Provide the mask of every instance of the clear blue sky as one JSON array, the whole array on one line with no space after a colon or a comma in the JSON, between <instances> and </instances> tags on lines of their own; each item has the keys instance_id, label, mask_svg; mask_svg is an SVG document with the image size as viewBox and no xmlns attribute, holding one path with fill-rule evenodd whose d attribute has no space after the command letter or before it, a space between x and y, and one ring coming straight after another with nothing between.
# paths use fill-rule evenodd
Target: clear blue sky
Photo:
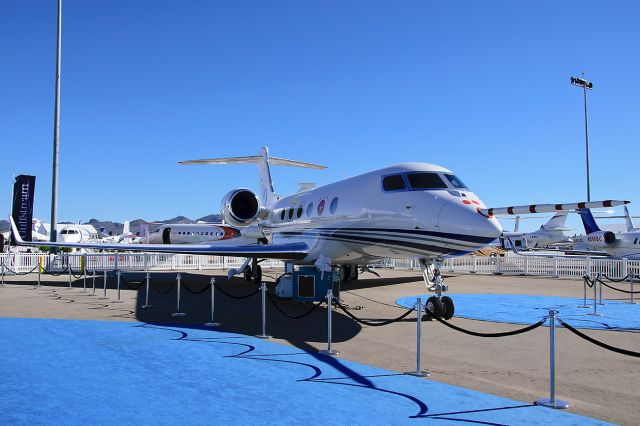
<instances>
[{"instance_id":1,"label":"clear blue sky","mask_svg":"<svg viewBox=\"0 0 640 426\"><path fill-rule=\"evenodd\" d=\"M490 206L584 200L585 192L583 103L581 90L569 84L569 77L584 72L596 87L589 94L592 198L630 198L632 213L640 213L640 191L637 180L640 85L633 81L640 66L639 3L631 1L602 2L354 1L96 1L64 0L59 205L59 219L71 221L98 219L166 219L179 214L194 218L218 211L221 197L232 187L257 187L254 166L179 166L178 160L256 154L261 145L269 145L272 155L326 164L327 171L273 168L276 191L285 194L295 191L298 182L325 183L401 161L429 161L452 169ZM50 213L56 14L56 0L5 0L1 5L0 130L3 166L0 172L0 210L9 212L12 175L24 173L37 175L35 216L49 221ZM540 221L525 221L524 228L538 228Z\"/></svg>"}]
</instances>

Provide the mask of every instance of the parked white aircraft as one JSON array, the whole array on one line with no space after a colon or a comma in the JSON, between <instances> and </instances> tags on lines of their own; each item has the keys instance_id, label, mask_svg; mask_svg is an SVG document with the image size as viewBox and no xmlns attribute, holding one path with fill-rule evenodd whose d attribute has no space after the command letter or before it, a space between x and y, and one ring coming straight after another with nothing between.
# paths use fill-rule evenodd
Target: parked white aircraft
<instances>
[{"instance_id":1,"label":"parked white aircraft","mask_svg":"<svg viewBox=\"0 0 640 426\"><path fill-rule=\"evenodd\" d=\"M427 288L438 295L428 299L426 308L449 319L454 311L453 300L441 294L448 289L442 282L437 260L447 255L459 255L476 251L499 237L503 230L493 214L546 213L581 207L596 207L620 205L627 202L620 201L522 206L487 209L481 200L451 170L432 164L415 162L398 164L284 197L274 194L269 165L284 165L311 168L324 168L317 165L268 156L267 148L263 147L260 155L254 156L185 161L181 164L226 164L253 163L258 165L261 191L260 198L250 189L242 188L231 190L222 200L221 213L225 223L237 227L256 225L265 235L270 244L230 246L217 243L193 244L93 244L45 243L50 246L75 247L236 256L253 258L254 279L258 279L257 258L278 258L299 264L312 265L323 271L330 271L337 265L364 265L378 261L382 258L414 258L419 260ZM22 241L12 220L15 237L20 244L37 245L42 244Z\"/></svg>"},{"instance_id":2,"label":"parked white aircraft","mask_svg":"<svg viewBox=\"0 0 640 426\"><path fill-rule=\"evenodd\" d=\"M569 212L564 211L556 214L546 223L537 230L529 233L518 232L518 218L516 218L516 226L513 232L504 232L500 239L501 244L503 248L514 248L518 250L523 249L541 248L557 242L566 241L570 241L570 238L563 233L570 229L564 227Z\"/></svg>"},{"instance_id":3,"label":"parked white aircraft","mask_svg":"<svg viewBox=\"0 0 640 426\"><path fill-rule=\"evenodd\" d=\"M614 257L634 259L640 258L640 231L635 230L628 232L615 233L611 231L603 231L597 224L589 208L578 209L587 235L574 237L573 238L575 246L584 246L589 247L595 250L601 250ZM634 229L629 218L627 225Z\"/></svg>"}]
</instances>

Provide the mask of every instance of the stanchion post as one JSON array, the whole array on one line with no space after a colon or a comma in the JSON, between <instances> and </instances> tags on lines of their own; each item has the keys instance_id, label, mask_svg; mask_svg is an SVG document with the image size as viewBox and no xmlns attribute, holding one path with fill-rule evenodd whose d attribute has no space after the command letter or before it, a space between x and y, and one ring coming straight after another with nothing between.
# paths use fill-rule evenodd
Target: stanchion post
<instances>
[{"instance_id":1,"label":"stanchion post","mask_svg":"<svg viewBox=\"0 0 640 426\"><path fill-rule=\"evenodd\" d=\"M123 301L121 298L121 271L119 270L116 271L117 279L117 300L113 301L113 303L122 303Z\"/></svg>"},{"instance_id":2,"label":"stanchion post","mask_svg":"<svg viewBox=\"0 0 640 426\"><path fill-rule=\"evenodd\" d=\"M86 287L86 264L84 268L83 266L83 290L80 292L85 293L87 292Z\"/></svg>"},{"instance_id":3,"label":"stanchion post","mask_svg":"<svg viewBox=\"0 0 640 426\"><path fill-rule=\"evenodd\" d=\"M107 294L107 271L105 270L103 270L103 296L98 299L108 299Z\"/></svg>"},{"instance_id":4,"label":"stanchion post","mask_svg":"<svg viewBox=\"0 0 640 426\"><path fill-rule=\"evenodd\" d=\"M92 293L89 295L94 296L95 296L96 288L96 274L95 265L94 268L92 271Z\"/></svg>"},{"instance_id":5,"label":"stanchion post","mask_svg":"<svg viewBox=\"0 0 640 426\"><path fill-rule=\"evenodd\" d=\"M416 370L405 373L411 375L422 377L426 377L430 376L430 372L427 370L421 370L421 330L422 308L422 298L418 297L416 302L417 318L416 344Z\"/></svg>"},{"instance_id":6,"label":"stanchion post","mask_svg":"<svg viewBox=\"0 0 640 426\"><path fill-rule=\"evenodd\" d=\"M339 351L331 349L332 337L332 313L333 301L332 288L327 289L327 350L320 350L319 353L332 356L338 355Z\"/></svg>"},{"instance_id":7,"label":"stanchion post","mask_svg":"<svg viewBox=\"0 0 640 426\"><path fill-rule=\"evenodd\" d=\"M174 317L182 317L186 315L186 314L180 311L181 293L181 275L182 274L178 273L176 278L177 280L177 310L171 315Z\"/></svg>"},{"instance_id":8,"label":"stanchion post","mask_svg":"<svg viewBox=\"0 0 640 426\"><path fill-rule=\"evenodd\" d=\"M596 316L602 316L602 314L597 312L597 286L598 276L597 274L594 278L593 283L593 312L587 314L587 315Z\"/></svg>"},{"instance_id":9,"label":"stanchion post","mask_svg":"<svg viewBox=\"0 0 640 426\"><path fill-rule=\"evenodd\" d=\"M67 258L68 275L69 279L69 289L72 289L72 273L71 266L69 260L69 258Z\"/></svg>"},{"instance_id":10,"label":"stanchion post","mask_svg":"<svg viewBox=\"0 0 640 426\"><path fill-rule=\"evenodd\" d=\"M586 304L586 302L587 294L586 296L587 290L586 291L587 285L587 281L588 277L589 276L585 275L583 277L583 303L580 307L579 305L578 308L586 308L590 307Z\"/></svg>"},{"instance_id":11,"label":"stanchion post","mask_svg":"<svg viewBox=\"0 0 640 426\"><path fill-rule=\"evenodd\" d=\"M606 305L602 300L602 291L603 283L600 274L598 274L599 295L599 302L598 304L602 306L605 305Z\"/></svg>"},{"instance_id":12,"label":"stanchion post","mask_svg":"<svg viewBox=\"0 0 640 426\"><path fill-rule=\"evenodd\" d=\"M556 399L555 396L555 316L557 311L553 310L549 310L549 318L550 326L549 324L550 336L550 398L541 398L533 402L537 405L540 405L556 409L564 409L569 408L570 405L565 401Z\"/></svg>"},{"instance_id":13,"label":"stanchion post","mask_svg":"<svg viewBox=\"0 0 640 426\"><path fill-rule=\"evenodd\" d=\"M142 307L142 308L149 308L153 306L149 304L149 292L150 280L150 276L149 272L146 272L146 285L145 294L146 292L145 299L145 303ZM146 259L146 254L145 257Z\"/></svg>"},{"instance_id":14,"label":"stanchion post","mask_svg":"<svg viewBox=\"0 0 640 426\"><path fill-rule=\"evenodd\" d=\"M218 327L222 324L220 323L215 321L215 279L213 276L210 281L211 291L211 321L207 323L203 324L206 326L213 327Z\"/></svg>"},{"instance_id":15,"label":"stanchion post","mask_svg":"<svg viewBox=\"0 0 640 426\"><path fill-rule=\"evenodd\" d=\"M3 260L1 267L1 280L0 287L5 287L5 267L4 262Z\"/></svg>"},{"instance_id":16,"label":"stanchion post","mask_svg":"<svg viewBox=\"0 0 640 426\"><path fill-rule=\"evenodd\" d=\"M41 269L42 268L38 267L38 279L36 288L37 287L41 287Z\"/></svg>"},{"instance_id":17,"label":"stanchion post","mask_svg":"<svg viewBox=\"0 0 640 426\"><path fill-rule=\"evenodd\" d=\"M266 282L263 281L261 285L261 303L262 307L261 312L261 318L262 334L254 336L263 339L270 339L272 336L266 334Z\"/></svg>"},{"instance_id":18,"label":"stanchion post","mask_svg":"<svg viewBox=\"0 0 640 426\"><path fill-rule=\"evenodd\" d=\"M630 297L630 304L636 304L636 302L634 300L634 278L635 278L632 274L630 282L630 292L631 290Z\"/></svg>"}]
</instances>

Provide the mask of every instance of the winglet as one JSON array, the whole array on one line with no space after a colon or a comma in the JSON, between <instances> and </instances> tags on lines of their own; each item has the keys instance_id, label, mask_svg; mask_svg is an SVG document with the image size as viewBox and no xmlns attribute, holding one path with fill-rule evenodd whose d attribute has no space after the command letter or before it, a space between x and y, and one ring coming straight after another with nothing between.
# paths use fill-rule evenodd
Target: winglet
<instances>
[{"instance_id":1,"label":"winglet","mask_svg":"<svg viewBox=\"0 0 640 426\"><path fill-rule=\"evenodd\" d=\"M23 245L25 243L23 239L21 237L17 227L12 216L8 216L11 224L12 232L12 237L15 242L19 245Z\"/></svg>"}]
</instances>

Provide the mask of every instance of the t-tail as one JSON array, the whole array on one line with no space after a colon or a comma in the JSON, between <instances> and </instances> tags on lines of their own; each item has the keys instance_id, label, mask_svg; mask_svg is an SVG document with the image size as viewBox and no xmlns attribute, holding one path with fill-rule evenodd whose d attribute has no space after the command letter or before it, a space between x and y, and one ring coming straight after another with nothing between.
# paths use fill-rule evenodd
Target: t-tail
<instances>
[{"instance_id":1,"label":"t-tail","mask_svg":"<svg viewBox=\"0 0 640 426\"><path fill-rule=\"evenodd\" d=\"M260 190L261 201L265 207L270 208L280 197L275 194L270 169L270 165L281 165L306 168L321 169L325 169L325 166L304 162L269 156L268 147L262 147L260 151L260 155L254 156L214 158L208 159L182 161L178 163L185 165L202 164L241 164L252 163L257 165L259 170Z\"/></svg>"},{"instance_id":2,"label":"t-tail","mask_svg":"<svg viewBox=\"0 0 640 426\"><path fill-rule=\"evenodd\" d=\"M597 224L593 215L590 209L585 208L583 209L577 209L577 211L580 215L587 235L596 232L600 232L601 230Z\"/></svg>"},{"instance_id":3,"label":"t-tail","mask_svg":"<svg viewBox=\"0 0 640 426\"><path fill-rule=\"evenodd\" d=\"M546 223L542 227L543 229L548 231L559 230L568 230L564 228L568 214L568 212L562 212L556 214Z\"/></svg>"}]
</instances>

